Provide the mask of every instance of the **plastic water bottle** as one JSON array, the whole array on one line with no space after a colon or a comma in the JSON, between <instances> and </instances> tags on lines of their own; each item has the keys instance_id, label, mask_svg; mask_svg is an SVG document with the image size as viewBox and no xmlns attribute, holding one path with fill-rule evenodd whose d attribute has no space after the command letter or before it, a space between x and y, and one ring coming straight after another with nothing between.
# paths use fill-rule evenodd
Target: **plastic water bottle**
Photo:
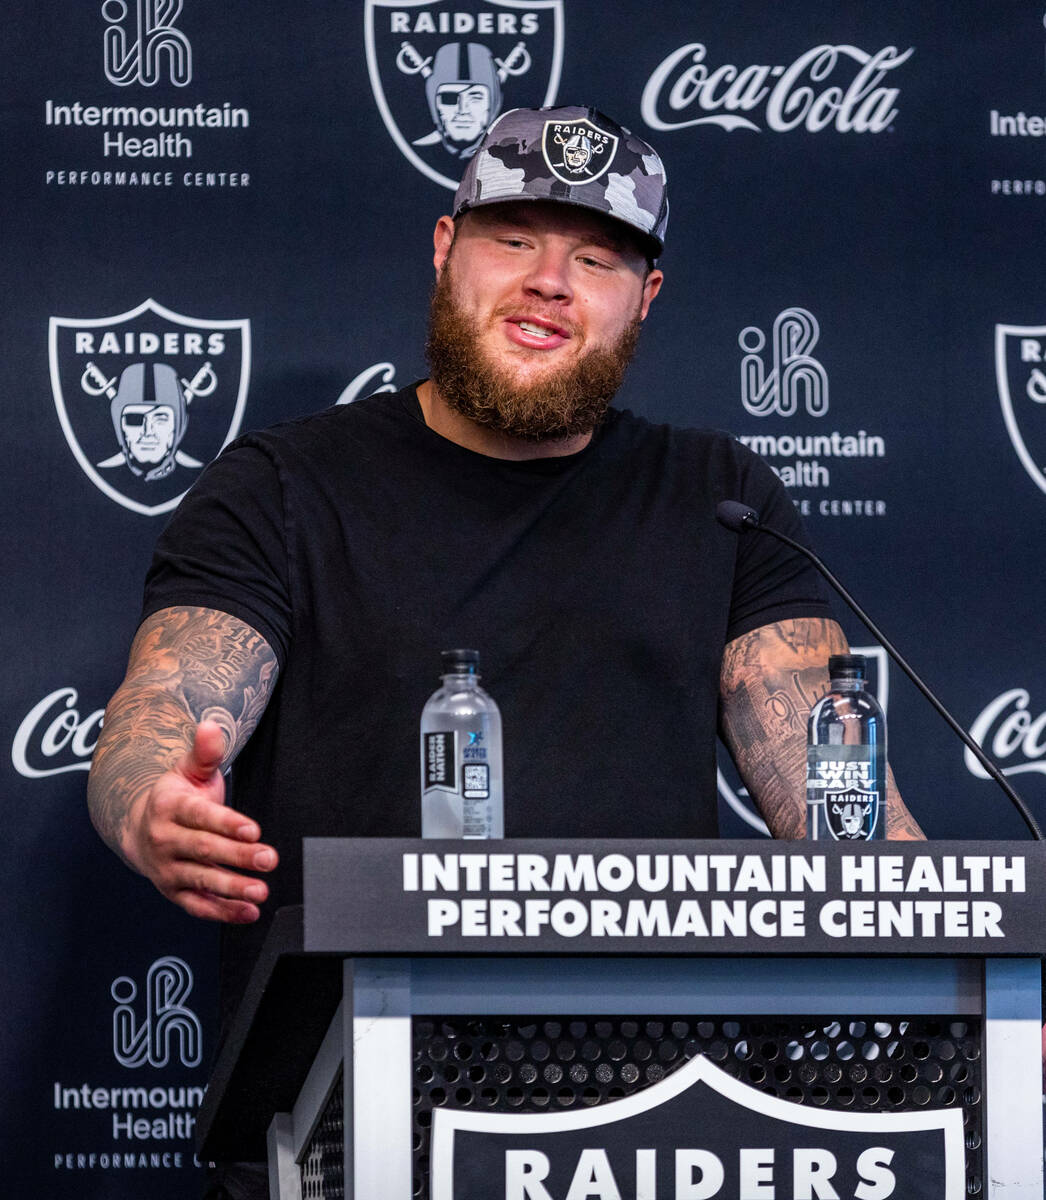
<instances>
[{"instance_id":1,"label":"plastic water bottle","mask_svg":"<svg viewBox=\"0 0 1046 1200\"><path fill-rule=\"evenodd\" d=\"M502 838L504 833L501 718L496 703L478 684L479 652L465 649L442 652L443 684L427 701L421 717L421 755L422 833L423 838Z\"/></svg>"},{"instance_id":2,"label":"plastic water bottle","mask_svg":"<svg viewBox=\"0 0 1046 1200\"><path fill-rule=\"evenodd\" d=\"M863 655L833 655L829 661L830 690L812 709L808 725L807 776L807 839L872 840L885 838L886 812L886 718L875 697L865 689L866 661Z\"/></svg>"}]
</instances>

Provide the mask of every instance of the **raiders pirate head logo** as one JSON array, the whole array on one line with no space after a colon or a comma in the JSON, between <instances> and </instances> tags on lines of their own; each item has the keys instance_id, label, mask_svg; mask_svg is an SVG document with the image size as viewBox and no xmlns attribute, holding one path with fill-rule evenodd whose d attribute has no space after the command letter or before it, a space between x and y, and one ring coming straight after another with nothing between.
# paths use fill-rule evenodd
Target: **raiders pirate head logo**
<instances>
[{"instance_id":1,"label":"raiders pirate head logo","mask_svg":"<svg viewBox=\"0 0 1046 1200\"><path fill-rule=\"evenodd\" d=\"M407 4L399 0L366 0L365 29L367 59L373 91L386 128L403 154L430 179L454 190L462 166L475 152L487 128L505 107L541 107L553 103L561 69L563 37L563 0L539 0L523 5L514 0L423 0Z\"/></svg>"},{"instance_id":2,"label":"raiders pirate head logo","mask_svg":"<svg viewBox=\"0 0 1046 1200\"><path fill-rule=\"evenodd\" d=\"M1046 493L1046 326L1032 326L996 325L996 364L997 386L1005 424L1013 447L1021 463L1038 488Z\"/></svg>"},{"instance_id":3,"label":"raiders pirate head logo","mask_svg":"<svg viewBox=\"0 0 1046 1200\"><path fill-rule=\"evenodd\" d=\"M543 130L542 151L546 164L556 178L570 185L589 183L599 178L609 167L613 161L619 140L617 136L601 129L586 118L569 122L547 121Z\"/></svg>"},{"instance_id":4,"label":"raiders pirate head logo","mask_svg":"<svg viewBox=\"0 0 1046 1200\"><path fill-rule=\"evenodd\" d=\"M177 465L197 467L202 465L180 449L188 424L188 404L192 399L213 393L218 380L210 363L205 362L192 381L180 380L174 368L166 363L135 363L122 369L117 388L93 362L89 361L80 384L89 395L104 394L112 400L110 409L114 431L121 447L123 461L131 472L149 482L167 477ZM101 466L116 466L115 456Z\"/></svg>"},{"instance_id":5,"label":"raiders pirate head logo","mask_svg":"<svg viewBox=\"0 0 1046 1200\"><path fill-rule=\"evenodd\" d=\"M824 801L825 818L832 836L837 840L860 840L867 839L869 831L875 828L878 817L879 799L877 793L853 789L826 793Z\"/></svg>"},{"instance_id":6,"label":"raiders pirate head logo","mask_svg":"<svg viewBox=\"0 0 1046 1200\"><path fill-rule=\"evenodd\" d=\"M475 43L446 43L436 52L424 87L432 121L445 149L455 157L468 158L474 153L488 125L500 110L501 92L499 69L488 47ZM521 72L529 67L529 57L521 41L518 46ZM417 54L405 41L401 59L411 50L410 59L416 60Z\"/></svg>"},{"instance_id":7,"label":"raiders pirate head logo","mask_svg":"<svg viewBox=\"0 0 1046 1200\"><path fill-rule=\"evenodd\" d=\"M149 299L136 308L119 316L100 318L50 318L49 350L52 387L58 416L69 445L80 466L101 491L126 508L151 516L174 508L202 468L240 430L249 373L249 322L245 320L207 321L181 316Z\"/></svg>"}]
</instances>

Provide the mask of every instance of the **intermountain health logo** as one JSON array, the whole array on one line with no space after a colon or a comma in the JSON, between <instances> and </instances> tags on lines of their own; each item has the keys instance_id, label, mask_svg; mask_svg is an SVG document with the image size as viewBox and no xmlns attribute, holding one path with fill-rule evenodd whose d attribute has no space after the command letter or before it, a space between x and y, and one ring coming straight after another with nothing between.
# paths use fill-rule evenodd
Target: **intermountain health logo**
<instances>
[{"instance_id":1,"label":"intermountain health logo","mask_svg":"<svg viewBox=\"0 0 1046 1200\"><path fill-rule=\"evenodd\" d=\"M148 969L143 999L139 1001L137 984L128 976L118 977L111 986L111 994L116 1004L113 1017L113 1050L115 1059L124 1067L135 1068L143 1066L164 1067L173 1057L185 1067L199 1066L202 1055L202 1030L199 1017L184 1004L193 987L193 972L184 961L174 956L166 956L155 961Z\"/></svg>"},{"instance_id":2,"label":"intermountain health logo","mask_svg":"<svg viewBox=\"0 0 1046 1200\"><path fill-rule=\"evenodd\" d=\"M1043 50L1039 41L1046 18L1027 10L1018 17L1020 24L1009 22L1021 52L998 59L998 65L1003 68L995 85L1000 94L1000 107L992 106L988 113L987 128L990 138L1004 140L993 148L996 175L988 182L992 196L1031 198L1046 196L1046 176L1042 162L1042 139L1046 138L1046 115L1044 111L1042 85L1033 81L1030 88L1025 85L1023 98L1014 97L1014 85L1020 86L1019 80L1031 78L1018 70L1018 59L1026 66L1043 62Z\"/></svg>"},{"instance_id":3,"label":"intermountain health logo","mask_svg":"<svg viewBox=\"0 0 1046 1200\"><path fill-rule=\"evenodd\" d=\"M373 94L386 129L403 155L429 179L453 190L487 128L504 109L549 106L555 99L563 63L563 0L398 0L366 0L364 19L367 63Z\"/></svg>"},{"instance_id":4,"label":"intermountain health logo","mask_svg":"<svg viewBox=\"0 0 1046 1200\"><path fill-rule=\"evenodd\" d=\"M89 95L52 95L43 99L43 123L50 132L43 144L53 156L43 169L44 185L61 189L116 188L148 197L156 190L180 187L212 191L251 186L248 153L237 131L250 128L250 112L236 102L202 94L194 77L193 46L178 24L183 10L182 0L106 0L90 3L99 30L100 66L106 82L119 91L88 89ZM236 152L235 171L215 156L215 150Z\"/></svg>"},{"instance_id":5,"label":"intermountain health logo","mask_svg":"<svg viewBox=\"0 0 1046 1200\"><path fill-rule=\"evenodd\" d=\"M125 508L150 516L173 510L205 465L238 433L244 413L250 370L250 324L248 319L209 320L181 315L150 299L117 316L92 318L51 317L49 333L49 359L53 395L61 427L76 461L99 490Z\"/></svg>"},{"instance_id":6,"label":"intermountain health logo","mask_svg":"<svg viewBox=\"0 0 1046 1200\"><path fill-rule=\"evenodd\" d=\"M109 1078L54 1080L51 1086L53 1117L46 1127L57 1142L53 1147L53 1170L63 1173L99 1172L125 1179L127 1195L154 1196L155 1189L130 1183L129 1173L193 1169L192 1139L197 1112L204 1096L203 1080L182 1073L202 1063L202 1027L198 1016L186 1003L193 986L193 972L181 958L169 955L156 959L147 970L144 987L127 975L114 979L109 990L114 1002L111 1034L113 1055L120 1070ZM113 1184L68 1194L111 1195L120 1190ZM177 1194L197 1194L191 1185Z\"/></svg>"},{"instance_id":7,"label":"intermountain health logo","mask_svg":"<svg viewBox=\"0 0 1046 1200\"><path fill-rule=\"evenodd\" d=\"M757 325L745 326L738 335L740 394L743 411L760 422L737 436L739 441L766 460L792 494L801 516L878 517L886 514L886 501L868 492L870 473L842 460L865 460L885 457L885 439L862 428L853 432L823 429L821 421L829 411L829 377L825 366L814 353L822 332L816 316L806 307L790 306L776 314L769 335ZM849 492L837 493L840 474Z\"/></svg>"},{"instance_id":8,"label":"intermountain health logo","mask_svg":"<svg viewBox=\"0 0 1046 1200\"><path fill-rule=\"evenodd\" d=\"M999 324L996 328L995 350L997 385L1005 425L1017 457L1037 487L1046 493L1046 326L1023 326Z\"/></svg>"},{"instance_id":9,"label":"intermountain health logo","mask_svg":"<svg viewBox=\"0 0 1046 1200\"><path fill-rule=\"evenodd\" d=\"M182 0L138 0L132 13L126 0L104 0L101 10L106 26L103 37L105 76L113 84L119 86L134 84L150 87L166 79L175 86L186 86L192 79L192 52L187 38L175 25L183 7Z\"/></svg>"},{"instance_id":10,"label":"intermountain health logo","mask_svg":"<svg viewBox=\"0 0 1046 1200\"><path fill-rule=\"evenodd\" d=\"M819 340L820 330L816 317L804 308L792 307L780 312L772 326L772 359L768 365L761 356L767 341L764 332L756 326L746 327L739 336L739 345L744 353L741 364L741 391L743 408L752 415L762 417L774 413L788 417L797 412L801 402L810 416L821 417L828 413L829 385L825 368L811 353Z\"/></svg>"},{"instance_id":11,"label":"intermountain health logo","mask_svg":"<svg viewBox=\"0 0 1046 1200\"><path fill-rule=\"evenodd\" d=\"M962 1114L957 1108L905 1113L849 1113L812 1109L768 1095L731 1077L699 1055L662 1080L634 1095L584 1111L531 1114L494 1114L436 1107L432 1117L431 1200L560 1200L564 1197L685 1197L689 1200L723 1200L737 1196L845 1197L884 1200L918 1197L936 1200L957 1200L966 1195Z\"/></svg>"}]
</instances>

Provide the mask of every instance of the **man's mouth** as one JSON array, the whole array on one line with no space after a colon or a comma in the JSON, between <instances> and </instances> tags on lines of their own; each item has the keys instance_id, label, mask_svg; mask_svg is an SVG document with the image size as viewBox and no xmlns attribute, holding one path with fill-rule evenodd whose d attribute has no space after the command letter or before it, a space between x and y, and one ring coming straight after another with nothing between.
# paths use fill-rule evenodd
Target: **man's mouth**
<instances>
[{"instance_id":1,"label":"man's mouth","mask_svg":"<svg viewBox=\"0 0 1046 1200\"><path fill-rule=\"evenodd\" d=\"M552 336L554 331L549 328L541 326L529 321L518 322L520 328L537 336L542 337L547 337Z\"/></svg>"},{"instance_id":2,"label":"man's mouth","mask_svg":"<svg viewBox=\"0 0 1046 1200\"><path fill-rule=\"evenodd\" d=\"M510 339L520 345L529 347L552 348L565 344L573 336L569 329L556 323L538 318L526 318L513 316L508 318L507 325Z\"/></svg>"}]
</instances>

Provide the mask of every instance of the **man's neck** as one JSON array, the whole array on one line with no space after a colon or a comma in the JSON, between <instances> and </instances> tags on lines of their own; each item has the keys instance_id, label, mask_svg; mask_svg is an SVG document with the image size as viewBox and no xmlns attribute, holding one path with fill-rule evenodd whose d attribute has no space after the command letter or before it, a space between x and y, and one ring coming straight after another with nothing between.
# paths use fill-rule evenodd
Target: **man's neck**
<instances>
[{"instance_id":1,"label":"man's neck","mask_svg":"<svg viewBox=\"0 0 1046 1200\"><path fill-rule=\"evenodd\" d=\"M520 439L478 424L449 406L429 379L417 386L417 393L423 416L428 427L441 436L472 451L494 458L517 461L541 458L565 456L576 453L585 448L592 438L592 431L575 436L537 440Z\"/></svg>"}]
</instances>

